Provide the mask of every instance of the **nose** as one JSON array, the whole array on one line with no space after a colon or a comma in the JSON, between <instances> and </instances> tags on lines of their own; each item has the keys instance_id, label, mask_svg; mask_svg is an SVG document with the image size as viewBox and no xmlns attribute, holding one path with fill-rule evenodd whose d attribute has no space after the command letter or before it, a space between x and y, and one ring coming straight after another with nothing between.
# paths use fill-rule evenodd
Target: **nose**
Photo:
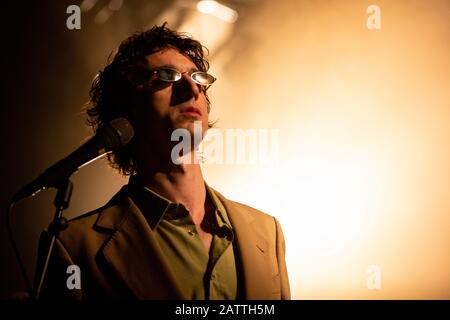
<instances>
[{"instance_id":1,"label":"nose","mask_svg":"<svg viewBox=\"0 0 450 320\"><path fill-rule=\"evenodd\" d=\"M191 99L196 100L200 99L201 90L200 85L194 82L189 74L186 72L182 74L182 76L180 80L172 83L172 88L171 105L176 105Z\"/></svg>"},{"instance_id":2,"label":"nose","mask_svg":"<svg viewBox=\"0 0 450 320\"><path fill-rule=\"evenodd\" d=\"M184 81L182 82L185 82L189 88L195 100L197 100L198 97L201 91L200 86L200 85L194 82L189 73L186 72L182 74L182 76Z\"/></svg>"}]
</instances>

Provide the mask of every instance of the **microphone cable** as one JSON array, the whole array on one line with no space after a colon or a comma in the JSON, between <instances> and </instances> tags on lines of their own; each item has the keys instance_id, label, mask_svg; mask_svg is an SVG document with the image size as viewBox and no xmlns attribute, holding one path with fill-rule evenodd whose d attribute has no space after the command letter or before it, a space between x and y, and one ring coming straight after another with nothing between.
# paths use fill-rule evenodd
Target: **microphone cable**
<instances>
[{"instance_id":1,"label":"microphone cable","mask_svg":"<svg viewBox=\"0 0 450 320\"><path fill-rule=\"evenodd\" d=\"M11 222L11 213L15 203L16 202L12 201L11 202L10 201L6 210L6 225L8 236L14 252L15 257L19 265L20 270L22 278L25 283L26 289L28 293L30 299L32 296L32 288L31 283L26 271L25 266L24 264L16 243L13 232Z\"/></svg>"}]
</instances>

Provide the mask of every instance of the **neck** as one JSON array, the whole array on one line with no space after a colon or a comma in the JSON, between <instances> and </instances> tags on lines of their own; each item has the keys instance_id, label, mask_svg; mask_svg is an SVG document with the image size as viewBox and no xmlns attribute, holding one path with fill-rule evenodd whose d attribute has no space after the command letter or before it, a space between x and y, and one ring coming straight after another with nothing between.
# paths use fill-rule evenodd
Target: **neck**
<instances>
[{"instance_id":1,"label":"neck","mask_svg":"<svg viewBox=\"0 0 450 320\"><path fill-rule=\"evenodd\" d=\"M202 222L204 214L206 191L200 165L196 162L192 161L188 164L184 163L178 164L174 164L171 160L167 161L162 161L155 157L138 162L139 166L138 179L142 184L168 199L174 202L183 204L189 211L195 224ZM196 153L188 155L189 159L194 159Z\"/></svg>"}]
</instances>

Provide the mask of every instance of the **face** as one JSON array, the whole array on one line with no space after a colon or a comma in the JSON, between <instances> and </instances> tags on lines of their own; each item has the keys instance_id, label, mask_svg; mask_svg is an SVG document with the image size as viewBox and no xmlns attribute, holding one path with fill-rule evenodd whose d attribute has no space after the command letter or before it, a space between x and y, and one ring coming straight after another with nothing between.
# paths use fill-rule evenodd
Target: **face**
<instances>
[{"instance_id":1,"label":"face","mask_svg":"<svg viewBox=\"0 0 450 320\"><path fill-rule=\"evenodd\" d=\"M182 54L177 50L173 48L167 48L147 56L146 60L150 71L164 67L175 69L182 73L182 78L176 82L165 82L152 75L149 84L140 89L135 102L136 110L135 119L139 124L139 130L144 139L153 143L171 145L170 138L173 130L180 128L187 129L193 138L194 130L194 121L201 121L202 135L204 136L208 127L208 105L205 93L200 85L194 82L190 76L192 72L198 71L198 69L189 57Z\"/></svg>"}]
</instances>

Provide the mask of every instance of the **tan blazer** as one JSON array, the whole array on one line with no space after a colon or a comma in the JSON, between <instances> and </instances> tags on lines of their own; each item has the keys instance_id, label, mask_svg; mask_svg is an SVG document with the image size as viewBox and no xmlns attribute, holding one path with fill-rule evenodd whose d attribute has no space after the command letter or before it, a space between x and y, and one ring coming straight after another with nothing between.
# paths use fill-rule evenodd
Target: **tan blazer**
<instances>
[{"instance_id":1,"label":"tan blazer","mask_svg":"<svg viewBox=\"0 0 450 320\"><path fill-rule=\"evenodd\" d=\"M41 298L103 299L184 299L167 262L148 223L139 209L128 195L128 186L124 186L104 207L71 220L68 228L61 232L56 242L42 292ZM240 287L240 299L291 299L285 259L285 242L279 223L275 218L250 207L227 199L218 192L213 190L225 207L235 234L236 246L236 259L238 271L238 280ZM73 272L73 268L68 274L67 269L69 265L77 265L81 272L81 288L68 289L67 282ZM46 238L44 232L41 245ZM73 283L73 276L69 282Z\"/></svg>"}]
</instances>

